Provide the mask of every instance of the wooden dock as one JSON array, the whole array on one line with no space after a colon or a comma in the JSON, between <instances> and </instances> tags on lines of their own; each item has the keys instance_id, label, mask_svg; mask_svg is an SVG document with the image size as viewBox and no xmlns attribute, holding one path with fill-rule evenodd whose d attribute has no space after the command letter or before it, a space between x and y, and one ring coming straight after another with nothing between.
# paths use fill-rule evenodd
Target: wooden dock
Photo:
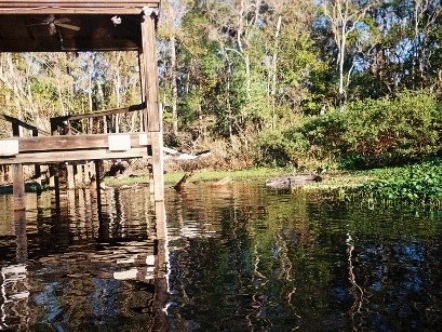
<instances>
[{"instance_id":1,"label":"wooden dock","mask_svg":"<svg viewBox=\"0 0 442 332\"><path fill-rule=\"evenodd\" d=\"M103 1L67 0L8 0L0 2L0 52L69 52L92 51L137 51L139 58L140 83L141 87L140 96L141 104L118 109L79 115L69 115L50 119L51 133L44 133L31 124L26 123L7 114L0 115L0 121L9 121L12 126L12 137L0 139L0 165L11 165L13 169L13 184L14 210L19 211L25 209L23 165L36 165L36 173L41 165L71 164L77 162L94 161L98 173L101 160L114 159L147 158L151 166L152 180L152 192L157 218L164 219L163 139L161 107L159 101L156 50L156 31L160 5L160 0L135 0L125 1L107 0ZM72 133L70 125L75 121L87 121L99 123L100 119L135 111L140 113L141 125L137 132L112 132L103 124L101 132L86 132ZM30 19L37 15L42 18L47 18L48 28L44 29L38 25L29 25ZM56 20L68 21L75 29L57 29ZM33 135L29 137L21 137L22 129L30 130ZM100 176L96 175L98 191L100 187ZM54 38L54 28L59 39ZM116 16L119 23L111 19Z\"/></svg>"}]
</instances>

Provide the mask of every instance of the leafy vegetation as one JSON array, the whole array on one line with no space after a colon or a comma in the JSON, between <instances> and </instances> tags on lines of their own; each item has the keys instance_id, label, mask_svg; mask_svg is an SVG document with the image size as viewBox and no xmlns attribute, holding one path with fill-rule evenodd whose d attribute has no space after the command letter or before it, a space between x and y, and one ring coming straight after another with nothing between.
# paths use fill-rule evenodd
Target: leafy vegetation
<instances>
[{"instance_id":1,"label":"leafy vegetation","mask_svg":"<svg viewBox=\"0 0 442 332\"><path fill-rule=\"evenodd\" d=\"M442 168L439 161L432 163L427 163L405 167L385 170L378 174L376 180L362 185L359 189L362 194L365 201L371 203L401 204L410 205L440 206L442 202Z\"/></svg>"},{"instance_id":2,"label":"leafy vegetation","mask_svg":"<svg viewBox=\"0 0 442 332\"><path fill-rule=\"evenodd\" d=\"M442 38L442 8L440 0L405 1L296 0L163 0L158 32L159 80L164 113L165 142L169 146L191 153L211 149L212 157L173 170L189 171L203 169L227 171L258 167L276 167L299 172L373 169L421 163L441 156L442 114L441 92ZM140 103L137 53L106 52L73 54L52 53L12 54L2 53L0 57L0 103L4 112L49 131L49 117L75 113L82 113ZM9 124L0 120L0 137L8 137L12 134ZM426 188L418 179L409 178L416 188ZM405 196L415 196L408 187L401 189ZM133 128L135 118L120 120ZM433 195L421 195L417 198L427 201L433 200ZM422 172L435 170L422 165Z\"/></svg>"},{"instance_id":3,"label":"leafy vegetation","mask_svg":"<svg viewBox=\"0 0 442 332\"><path fill-rule=\"evenodd\" d=\"M262 161L267 162L274 160L279 165L291 162L302 168L311 168L312 160L328 169L364 169L404 165L424 161L433 158L441 153L440 143L441 139L442 118L441 105L433 95L425 91L418 92L404 92L393 98L387 97L376 100L372 99L350 102L345 107L345 111L333 110L322 116L315 116L304 119L304 123L299 124L274 134L263 133L257 143L258 148L262 153Z\"/></svg>"}]
</instances>

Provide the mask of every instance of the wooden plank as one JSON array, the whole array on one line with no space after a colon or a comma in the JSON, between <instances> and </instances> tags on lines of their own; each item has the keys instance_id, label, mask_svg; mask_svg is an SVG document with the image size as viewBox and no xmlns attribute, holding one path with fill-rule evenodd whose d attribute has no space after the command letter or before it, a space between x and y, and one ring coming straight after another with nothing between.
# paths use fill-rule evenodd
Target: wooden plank
<instances>
[{"instance_id":1,"label":"wooden plank","mask_svg":"<svg viewBox=\"0 0 442 332\"><path fill-rule=\"evenodd\" d=\"M50 13L54 14L61 13L88 14L86 13L117 14L139 14L144 7L158 8L160 4L160 0L135 0L123 1L119 0L97 1L88 1L82 0L78 1L68 0L26 0L28 1L20 0L7 0L0 2L0 14L43 14Z\"/></svg>"},{"instance_id":2,"label":"wooden plank","mask_svg":"<svg viewBox=\"0 0 442 332\"><path fill-rule=\"evenodd\" d=\"M69 121L85 119L90 118L103 117L101 116L120 114L126 113L143 110L146 108L145 104L139 104L137 105L132 105L128 107L101 111L81 114L75 115L69 115L65 116L53 117L52 116L51 121L59 122L60 121Z\"/></svg>"},{"instance_id":3,"label":"wooden plank","mask_svg":"<svg viewBox=\"0 0 442 332\"><path fill-rule=\"evenodd\" d=\"M65 151L47 152L41 152L23 153L14 158L0 158L0 165L23 164L33 164L37 163L42 164L47 164L76 161L107 159L121 159L144 158L148 158L147 147L140 147L138 148L133 148L128 151L123 151L111 152L106 149L84 150Z\"/></svg>"},{"instance_id":4,"label":"wooden plank","mask_svg":"<svg viewBox=\"0 0 442 332\"><path fill-rule=\"evenodd\" d=\"M54 136L46 136L23 138L17 138L19 142L19 153L46 151L47 152L64 150L81 150L101 148L109 148L108 137L110 135L119 135L117 134L89 134L87 135L76 135ZM149 139L146 140L146 133L131 133L131 147L136 148L136 147L147 146L150 144ZM0 140L0 149L2 145L2 140Z\"/></svg>"},{"instance_id":5,"label":"wooden plank","mask_svg":"<svg viewBox=\"0 0 442 332\"><path fill-rule=\"evenodd\" d=\"M106 40L84 39L77 38L76 40L65 38L62 45L57 39L42 39L36 40L26 38L22 40L16 40L0 39L0 51L5 52L87 52L92 50L95 51L136 51L140 48L137 42L126 39L119 40L113 39ZM0 20L1 18L1 12L0 14Z\"/></svg>"}]
</instances>

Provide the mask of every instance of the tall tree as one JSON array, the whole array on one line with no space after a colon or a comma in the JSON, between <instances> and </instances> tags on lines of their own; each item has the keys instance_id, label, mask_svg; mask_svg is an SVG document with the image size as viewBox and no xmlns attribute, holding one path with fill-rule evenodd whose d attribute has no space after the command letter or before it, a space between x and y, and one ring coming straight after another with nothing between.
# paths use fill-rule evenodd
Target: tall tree
<instances>
[{"instance_id":1,"label":"tall tree","mask_svg":"<svg viewBox=\"0 0 442 332\"><path fill-rule=\"evenodd\" d=\"M178 132L178 87L177 48L177 42L182 37L181 26L183 17L189 5L183 0L166 0L162 2L162 9L161 22L159 32L160 38L164 41L168 43L167 48L169 55L164 63L168 73L171 91L170 102L171 102L172 116L172 129L175 136Z\"/></svg>"},{"instance_id":2,"label":"tall tree","mask_svg":"<svg viewBox=\"0 0 442 332\"><path fill-rule=\"evenodd\" d=\"M321 5L325 19L332 32L335 42L337 51L336 62L338 77L338 89L337 102L342 110L346 100L346 93L350 80L351 73L354 67L353 64L346 70L345 65L347 59L348 45L351 39L361 38L365 34L370 32L365 31L371 26L364 24L367 12L378 4L379 0L369 1L371 0L322 0Z\"/></svg>"}]
</instances>

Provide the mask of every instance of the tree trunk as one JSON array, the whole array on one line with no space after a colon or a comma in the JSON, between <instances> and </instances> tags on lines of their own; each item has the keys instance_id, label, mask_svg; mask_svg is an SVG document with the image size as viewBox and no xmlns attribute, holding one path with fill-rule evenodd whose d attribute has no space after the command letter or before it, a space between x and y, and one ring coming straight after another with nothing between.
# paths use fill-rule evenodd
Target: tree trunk
<instances>
[{"instance_id":1,"label":"tree trunk","mask_svg":"<svg viewBox=\"0 0 442 332\"><path fill-rule=\"evenodd\" d=\"M178 96L177 89L177 76L176 53L176 41L175 36L170 37L171 59L171 77L172 99L172 117L173 133L176 134L178 133L178 126L177 103Z\"/></svg>"}]
</instances>

